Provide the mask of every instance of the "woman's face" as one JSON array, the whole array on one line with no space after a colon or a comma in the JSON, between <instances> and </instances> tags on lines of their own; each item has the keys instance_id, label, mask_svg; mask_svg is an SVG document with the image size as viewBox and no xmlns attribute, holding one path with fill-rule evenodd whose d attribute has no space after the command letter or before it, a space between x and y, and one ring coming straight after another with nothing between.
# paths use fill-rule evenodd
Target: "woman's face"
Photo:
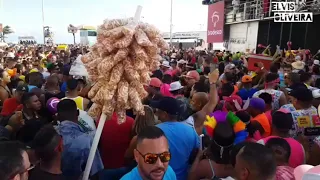
<instances>
[{"instance_id":1,"label":"woman's face","mask_svg":"<svg viewBox=\"0 0 320 180\"><path fill-rule=\"evenodd\" d=\"M2 75L3 76L2 81L6 83L9 83L11 80L11 78L7 71L4 71Z\"/></svg>"}]
</instances>

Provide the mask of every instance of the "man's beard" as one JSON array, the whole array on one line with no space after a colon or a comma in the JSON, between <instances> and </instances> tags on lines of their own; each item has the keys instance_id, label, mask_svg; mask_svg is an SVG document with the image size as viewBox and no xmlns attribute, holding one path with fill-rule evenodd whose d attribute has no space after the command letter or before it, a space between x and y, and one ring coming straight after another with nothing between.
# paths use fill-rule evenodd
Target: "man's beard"
<instances>
[{"instance_id":1,"label":"man's beard","mask_svg":"<svg viewBox=\"0 0 320 180\"><path fill-rule=\"evenodd\" d=\"M143 166L138 165L141 173L142 173L143 179L144 180L153 180L151 177L151 172L159 170L159 169L164 171L163 177L161 178L162 180L165 174L165 170L163 168L159 168L152 171L151 170L150 174L146 172L143 167ZM144 179L145 178L147 179Z\"/></svg>"}]
</instances>

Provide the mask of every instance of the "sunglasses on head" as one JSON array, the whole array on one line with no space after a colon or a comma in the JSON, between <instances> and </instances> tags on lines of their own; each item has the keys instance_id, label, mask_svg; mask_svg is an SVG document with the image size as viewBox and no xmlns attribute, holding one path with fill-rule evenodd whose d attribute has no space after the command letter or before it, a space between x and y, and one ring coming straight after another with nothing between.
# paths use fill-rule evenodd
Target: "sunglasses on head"
<instances>
[{"instance_id":1,"label":"sunglasses on head","mask_svg":"<svg viewBox=\"0 0 320 180\"><path fill-rule=\"evenodd\" d=\"M159 158L162 163L166 163L170 161L171 157L171 156L170 152L164 152L159 154L149 153L143 155L138 149L136 149L139 154L144 158L144 162L147 164L155 164L157 162L158 158Z\"/></svg>"}]
</instances>

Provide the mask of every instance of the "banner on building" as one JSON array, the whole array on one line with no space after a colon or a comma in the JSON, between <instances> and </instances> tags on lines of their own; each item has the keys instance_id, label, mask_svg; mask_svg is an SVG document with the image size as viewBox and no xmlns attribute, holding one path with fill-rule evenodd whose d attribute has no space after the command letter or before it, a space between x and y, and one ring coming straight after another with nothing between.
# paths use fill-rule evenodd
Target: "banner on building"
<instances>
[{"instance_id":1,"label":"banner on building","mask_svg":"<svg viewBox=\"0 0 320 180\"><path fill-rule=\"evenodd\" d=\"M208 43L217 43L221 42L222 43L224 42L223 37L224 19L224 1L219 1L219 2L212 4L208 6L208 22L207 35L207 39Z\"/></svg>"}]
</instances>

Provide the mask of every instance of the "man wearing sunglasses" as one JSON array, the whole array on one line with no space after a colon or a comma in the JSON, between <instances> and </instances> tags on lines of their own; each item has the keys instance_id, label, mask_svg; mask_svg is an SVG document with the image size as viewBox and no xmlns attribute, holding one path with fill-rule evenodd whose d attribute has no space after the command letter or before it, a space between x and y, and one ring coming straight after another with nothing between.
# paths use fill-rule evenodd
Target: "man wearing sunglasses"
<instances>
[{"instance_id":1,"label":"man wearing sunglasses","mask_svg":"<svg viewBox=\"0 0 320 180\"><path fill-rule=\"evenodd\" d=\"M169 162L171 158L171 155L169 151L169 147L167 139L165 136L163 131L159 128L155 126L149 126L144 129L138 134L137 139L137 146L134 151L134 155L135 159L138 164L139 165L120 179L123 180L176 180L176 176L173 170L169 165Z\"/></svg>"},{"instance_id":2,"label":"man wearing sunglasses","mask_svg":"<svg viewBox=\"0 0 320 180\"><path fill-rule=\"evenodd\" d=\"M187 173L189 166L189 162L190 156L194 150L198 149L200 144L198 136L194 128L184 123L178 121L181 113L181 103L174 98L170 97L162 97L159 101L155 101L151 102L150 106L156 110L155 114L162 123L157 125L164 133L169 142L170 150L172 157L171 162L170 160L170 165L176 173L177 179L187 179Z\"/></svg>"},{"instance_id":3,"label":"man wearing sunglasses","mask_svg":"<svg viewBox=\"0 0 320 180\"><path fill-rule=\"evenodd\" d=\"M29 171L35 167L31 166L28 155L25 148L21 143L15 142L6 141L4 142L0 142L0 174L1 180L28 180L28 171Z\"/></svg>"}]
</instances>

